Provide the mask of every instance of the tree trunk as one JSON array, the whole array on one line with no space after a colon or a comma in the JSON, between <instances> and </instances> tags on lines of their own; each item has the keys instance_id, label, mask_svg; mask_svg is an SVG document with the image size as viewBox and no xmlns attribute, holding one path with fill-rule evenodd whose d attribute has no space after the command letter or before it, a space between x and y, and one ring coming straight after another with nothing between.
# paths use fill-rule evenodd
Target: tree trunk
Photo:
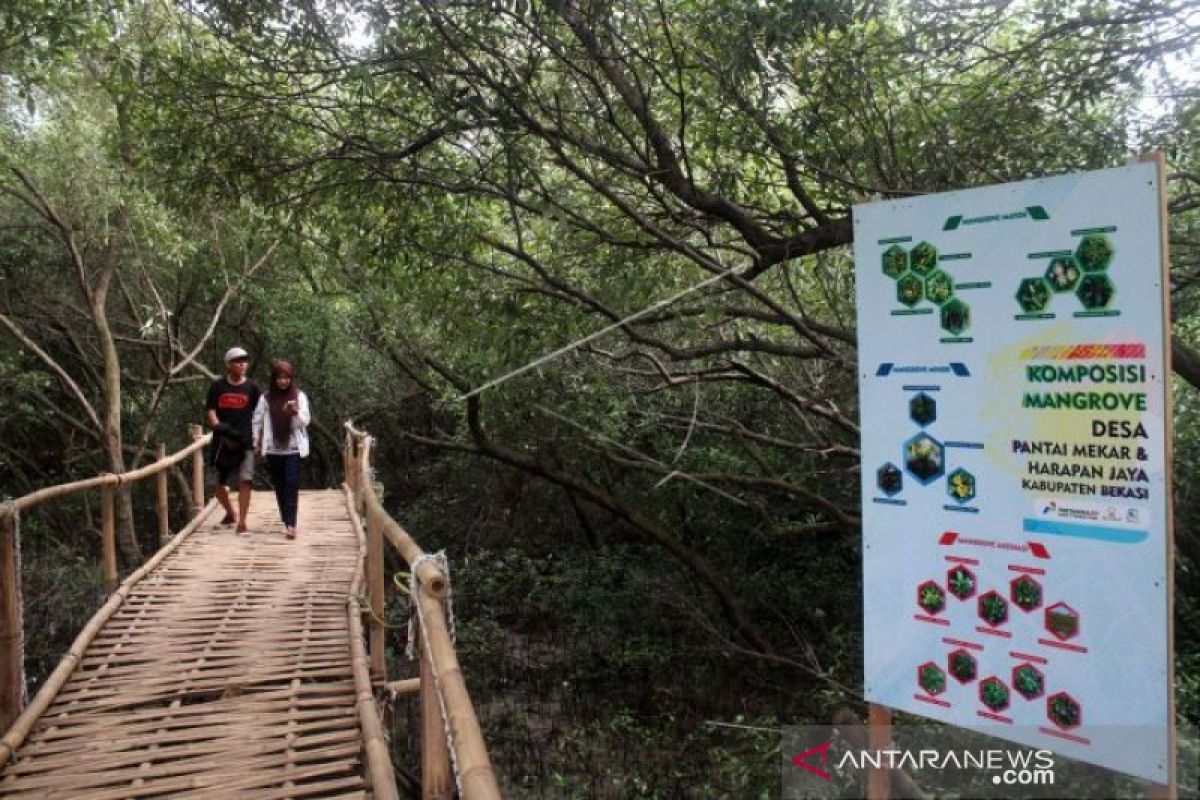
<instances>
[{"instance_id":1,"label":"tree trunk","mask_svg":"<svg viewBox=\"0 0 1200 800\"><path fill-rule=\"evenodd\" d=\"M121 378L119 354L108 322L106 303L109 288L116 271L119 251L119 238L128 229L128 218L124 208L115 211L113 233L105 252L102 267L91 296L91 312L104 360L104 393L103 442L111 472L120 473L126 470L122 440L121 391ZM134 531L130 487L123 486L119 489L117 507L117 535L119 552L126 565L141 563L142 553Z\"/></svg>"}]
</instances>

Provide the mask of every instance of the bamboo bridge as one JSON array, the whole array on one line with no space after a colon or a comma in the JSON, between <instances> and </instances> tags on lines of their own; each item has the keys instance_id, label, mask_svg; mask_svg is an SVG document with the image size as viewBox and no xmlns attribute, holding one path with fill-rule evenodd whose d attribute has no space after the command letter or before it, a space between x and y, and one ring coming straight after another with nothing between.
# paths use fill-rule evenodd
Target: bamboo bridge
<instances>
[{"instance_id":1,"label":"bamboo bridge","mask_svg":"<svg viewBox=\"0 0 1200 800\"><path fill-rule=\"evenodd\" d=\"M500 798L497 782L457 660L446 610L451 588L440 558L424 552L379 503L371 477L371 437L346 423L345 481L340 489L301 492L302 535L292 542L281 537L269 493L256 493L251 506L251 537L239 537L217 523L216 500L204 504L202 448L210 439L194 426L192 444L147 466L40 490L0 506L0 731L0 798L202 798L399 797L381 709L402 695L419 695L422 798ZM21 513L48 501L99 490L104 579L110 595L33 698L24 703L19 533ZM115 494L120 485L155 479L160 550L118 584L115 536ZM408 563L419 677L389 682L384 657L385 543ZM191 460L192 519L172 537L168 528L168 469Z\"/></svg>"}]
</instances>

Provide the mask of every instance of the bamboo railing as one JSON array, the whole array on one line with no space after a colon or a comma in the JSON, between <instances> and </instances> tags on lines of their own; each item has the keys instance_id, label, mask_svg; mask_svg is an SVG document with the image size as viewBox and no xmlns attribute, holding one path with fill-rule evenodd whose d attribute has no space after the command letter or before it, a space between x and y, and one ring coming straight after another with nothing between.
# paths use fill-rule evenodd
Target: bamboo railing
<instances>
[{"instance_id":1,"label":"bamboo railing","mask_svg":"<svg viewBox=\"0 0 1200 800\"><path fill-rule=\"evenodd\" d=\"M165 446L159 443L156 461L138 469L118 474L104 473L97 477L40 489L0 505L0 731L7 731L0 741L0 763L4 763L20 745L38 718L50 704L80 660L84 651L103 625L122 604L131 588L164 559L197 527L215 505L203 506L203 448L211 438L211 434L202 435L199 425L190 426L193 442L170 456L165 456ZM22 602L19 540L21 513L53 500L93 491L100 491L103 583L110 598L84 628L58 666L27 706L22 708L24 693ZM133 484L151 477L156 478L156 505L160 550L118 586L115 501L117 487ZM192 521L172 539L169 535L169 499L166 471L188 457L192 458Z\"/></svg>"},{"instance_id":2,"label":"bamboo railing","mask_svg":"<svg viewBox=\"0 0 1200 800\"><path fill-rule=\"evenodd\" d=\"M453 777L464 800L499 800L501 794L458 661L448 623L447 602L452 591L447 577L434 558L422 550L409 534L385 511L375 492L371 467L372 437L347 422L343 462L347 493L353 510L364 522L369 616L368 633L371 676L399 694L420 693L421 731L422 797L426 800L448 800L454 794ZM384 653L384 618L385 600L384 539L394 547L409 566L412 576L411 588L415 613L412 622L419 627L420 678L388 683Z\"/></svg>"}]
</instances>

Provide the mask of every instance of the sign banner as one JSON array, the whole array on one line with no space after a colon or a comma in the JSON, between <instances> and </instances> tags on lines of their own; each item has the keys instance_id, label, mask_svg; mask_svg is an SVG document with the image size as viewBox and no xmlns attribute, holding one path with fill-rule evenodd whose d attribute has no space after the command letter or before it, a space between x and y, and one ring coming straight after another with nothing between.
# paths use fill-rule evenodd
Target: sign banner
<instances>
[{"instance_id":1,"label":"sign banner","mask_svg":"<svg viewBox=\"0 0 1200 800\"><path fill-rule=\"evenodd\" d=\"M873 702L988 733L1166 784L1170 747L1167 411L1163 253L1158 169L1146 164L854 207L862 436L866 697Z\"/></svg>"}]
</instances>

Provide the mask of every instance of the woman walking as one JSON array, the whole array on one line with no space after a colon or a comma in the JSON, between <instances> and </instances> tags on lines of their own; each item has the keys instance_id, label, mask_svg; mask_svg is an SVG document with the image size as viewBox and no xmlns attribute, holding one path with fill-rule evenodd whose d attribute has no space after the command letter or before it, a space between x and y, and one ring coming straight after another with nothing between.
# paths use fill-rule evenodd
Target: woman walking
<instances>
[{"instance_id":1,"label":"woman walking","mask_svg":"<svg viewBox=\"0 0 1200 800\"><path fill-rule=\"evenodd\" d=\"M253 433L256 450L260 456L265 455L287 538L294 539L297 533L296 529L301 460L309 454L309 442L306 428L311 419L307 396L295 383L293 366L285 361L276 361L272 367L269 389L260 399L253 416Z\"/></svg>"}]
</instances>

